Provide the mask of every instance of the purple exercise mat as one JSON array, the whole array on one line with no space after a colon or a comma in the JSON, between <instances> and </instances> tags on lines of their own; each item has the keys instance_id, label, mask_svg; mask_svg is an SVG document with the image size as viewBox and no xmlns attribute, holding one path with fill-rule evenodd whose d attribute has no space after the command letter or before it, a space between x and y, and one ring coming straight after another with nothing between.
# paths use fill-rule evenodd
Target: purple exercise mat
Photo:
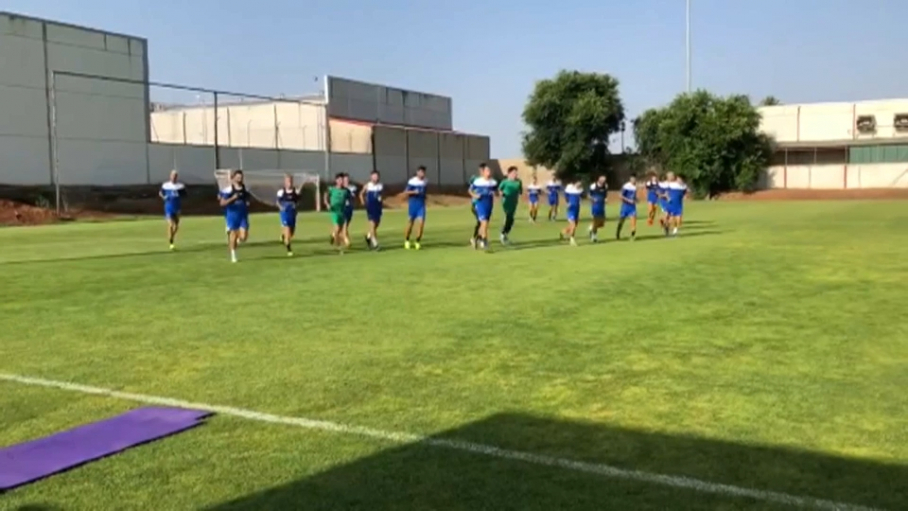
<instances>
[{"instance_id":1,"label":"purple exercise mat","mask_svg":"<svg viewBox=\"0 0 908 511\"><path fill-rule=\"evenodd\" d=\"M112 418L82 426L46 437L0 449L0 492L12 489L95 460L120 452L129 448L181 432L201 424L201 420L211 415L211 412L175 408L150 407L134 410Z\"/></svg>"}]
</instances>

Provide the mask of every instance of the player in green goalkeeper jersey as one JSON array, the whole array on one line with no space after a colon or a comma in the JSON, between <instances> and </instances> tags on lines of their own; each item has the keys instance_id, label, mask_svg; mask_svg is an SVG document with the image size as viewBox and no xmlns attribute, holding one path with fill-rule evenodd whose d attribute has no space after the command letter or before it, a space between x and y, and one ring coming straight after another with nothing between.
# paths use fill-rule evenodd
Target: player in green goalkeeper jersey
<instances>
[{"instance_id":1,"label":"player in green goalkeeper jersey","mask_svg":"<svg viewBox=\"0 0 908 511\"><path fill-rule=\"evenodd\" d=\"M337 246L349 247L350 243L349 239L345 236L345 232L344 228L346 223L345 209L348 203L350 196L350 190L344 186L344 173L338 173L335 178L335 186L329 188L324 198L324 204L330 213L332 222L332 236L333 244Z\"/></svg>"},{"instance_id":2,"label":"player in green goalkeeper jersey","mask_svg":"<svg viewBox=\"0 0 908 511\"><path fill-rule=\"evenodd\" d=\"M499 189L502 199L502 205L505 215L505 222L501 232L500 239L502 244L509 244L509 236L514 224L516 211L518 206L520 197L523 193L523 188L522 183L517 176L518 171L516 167L512 166L507 169L507 177L499 184Z\"/></svg>"}]
</instances>

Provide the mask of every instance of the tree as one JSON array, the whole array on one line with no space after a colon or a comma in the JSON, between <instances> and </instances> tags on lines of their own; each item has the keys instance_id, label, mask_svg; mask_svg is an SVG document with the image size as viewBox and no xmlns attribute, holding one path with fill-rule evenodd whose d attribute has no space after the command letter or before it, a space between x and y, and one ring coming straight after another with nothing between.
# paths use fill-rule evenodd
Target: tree
<instances>
[{"instance_id":1,"label":"tree","mask_svg":"<svg viewBox=\"0 0 908 511\"><path fill-rule=\"evenodd\" d=\"M554 78L538 81L523 111L523 119L529 129L523 135L523 153L529 164L543 166L554 170L559 177L586 175L605 172L609 167L609 137L620 130L625 117L624 108L619 96L617 80L608 74L584 73L577 71L561 71Z\"/></svg>"},{"instance_id":2,"label":"tree","mask_svg":"<svg viewBox=\"0 0 908 511\"><path fill-rule=\"evenodd\" d=\"M782 104L780 100L775 97L771 95L766 97L760 102L760 106L773 106L780 105Z\"/></svg>"},{"instance_id":3,"label":"tree","mask_svg":"<svg viewBox=\"0 0 908 511\"><path fill-rule=\"evenodd\" d=\"M759 131L760 115L747 97L742 95L719 97L702 90L690 94L681 94L665 108L647 110L634 121L634 132L639 153L649 164L683 175L696 195L702 197L733 190L753 191L768 165L771 152L771 139Z\"/></svg>"}]
</instances>

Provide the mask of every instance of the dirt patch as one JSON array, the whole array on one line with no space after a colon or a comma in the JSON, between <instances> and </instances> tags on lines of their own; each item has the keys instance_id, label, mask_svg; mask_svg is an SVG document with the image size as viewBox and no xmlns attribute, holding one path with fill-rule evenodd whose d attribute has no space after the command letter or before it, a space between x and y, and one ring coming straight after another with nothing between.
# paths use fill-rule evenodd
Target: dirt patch
<instances>
[{"instance_id":1,"label":"dirt patch","mask_svg":"<svg viewBox=\"0 0 908 511\"><path fill-rule=\"evenodd\" d=\"M908 188L886 188L882 189L865 189L831 190L778 189L764 190L748 194L740 193L730 193L721 195L718 200L769 200L774 201L797 200L861 200L908 199Z\"/></svg>"},{"instance_id":2,"label":"dirt patch","mask_svg":"<svg viewBox=\"0 0 908 511\"><path fill-rule=\"evenodd\" d=\"M82 211L68 212L66 215L58 216L54 210L32 206L18 202L6 200L0 200L0 225L40 225L65 221L70 221L80 219L100 219L113 217L115 215L93 211Z\"/></svg>"}]
</instances>

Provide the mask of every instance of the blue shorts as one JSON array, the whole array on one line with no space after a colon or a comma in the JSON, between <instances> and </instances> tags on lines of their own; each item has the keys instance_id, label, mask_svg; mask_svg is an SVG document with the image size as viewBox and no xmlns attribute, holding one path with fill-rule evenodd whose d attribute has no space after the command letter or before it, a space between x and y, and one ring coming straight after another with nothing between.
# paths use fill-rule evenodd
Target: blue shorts
<instances>
[{"instance_id":1,"label":"blue shorts","mask_svg":"<svg viewBox=\"0 0 908 511\"><path fill-rule=\"evenodd\" d=\"M282 212L280 215L280 222L283 227L288 227L294 230L296 226L297 216L296 212L288 213Z\"/></svg>"},{"instance_id":2,"label":"blue shorts","mask_svg":"<svg viewBox=\"0 0 908 511\"><path fill-rule=\"evenodd\" d=\"M489 221L491 217L492 211L492 206L489 205L477 204L475 210L476 219L479 221Z\"/></svg>"},{"instance_id":3,"label":"blue shorts","mask_svg":"<svg viewBox=\"0 0 908 511\"><path fill-rule=\"evenodd\" d=\"M550 207L554 207L559 205L559 200L557 196L550 196L548 200L548 204Z\"/></svg>"},{"instance_id":4,"label":"blue shorts","mask_svg":"<svg viewBox=\"0 0 908 511\"><path fill-rule=\"evenodd\" d=\"M354 210L354 209L349 207L344 209L344 217L346 222L349 223L351 222L353 216Z\"/></svg>"},{"instance_id":5,"label":"blue shorts","mask_svg":"<svg viewBox=\"0 0 908 511\"><path fill-rule=\"evenodd\" d=\"M599 220L600 219L605 219L606 213L604 208L601 208L595 207L591 209L591 214L592 218Z\"/></svg>"},{"instance_id":6,"label":"blue shorts","mask_svg":"<svg viewBox=\"0 0 908 511\"><path fill-rule=\"evenodd\" d=\"M658 197L655 194L651 194L647 196L647 202L650 204L657 204L659 201Z\"/></svg>"},{"instance_id":7,"label":"blue shorts","mask_svg":"<svg viewBox=\"0 0 908 511\"><path fill-rule=\"evenodd\" d=\"M683 205L679 204L674 204L670 207L668 212L669 216L677 217L681 217L683 213Z\"/></svg>"},{"instance_id":8,"label":"blue shorts","mask_svg":"<svg viewBox=\"0 0 908 511\"><path fill-rule=\"evenodd\" d=\"M619 218L624 219L630 217L636 217L637 215L636 206L625 206L623 205L620 211Z\"/></svg>"},{"instance_id":9,"label":"blue shorts","mask_svg":"<svg viewBox=\"0 0 908 511\"><path fill-rule=\"evenodd\" d=\"M181 211L178 209L165 208L165 212L164 215L166 219L171 220L179 220Z\"/></svg>"},{"instance_id":10,"label":"blue shorts","mask_svg":"<svg viewBox=\"0 0 908 511\"><path fill-rule=\"evenodd\" d=\"M666 213L668 213L669 210L668 203L663 199L659 201L659 206L662 211Z\"/></svg>"},{"instance_id":11,"label":"blue shorts","mask_svg":"<svg viewBox=\"0 0 908 511\"><path fill-rule=\"evenodd\" d=\"M227 215L225 218L228 231L233 231L244 230L248 231L249 227L248 215Z\"/></svg>"},{"instance_id":12,"label":"blue shorts","mask_svg":"<svg viewBox=\"0 0 908 511\"><path fill-rule=\"evenodd\" d=\"M425 204L414 204L410 203L408 207L408 215L410 221L419 220L424 221L426 214L426 208Z\"/></svg>"},{"instance_id":13,"label":"blue shorts","mask_svg":"<svg viewBox=\"0 0 908 511\"><path fill-rule=\"evenodd\" d=\"M566 214L567 220L571 222L576 222L579 220L580 212L580 207L578 206L576 207L568 207Z\"/></svg>"},{"instance_id":14,"label":"blue shorts","mask_svg":"<svg viewBox=\"0 0 908 511\"><path fill-rule=\"evenodd\" d=\"M537 205L539 201L538 196L532 196L532 195L528 197L528 201L530 205Z\"/></svg>"}]
</instances>

